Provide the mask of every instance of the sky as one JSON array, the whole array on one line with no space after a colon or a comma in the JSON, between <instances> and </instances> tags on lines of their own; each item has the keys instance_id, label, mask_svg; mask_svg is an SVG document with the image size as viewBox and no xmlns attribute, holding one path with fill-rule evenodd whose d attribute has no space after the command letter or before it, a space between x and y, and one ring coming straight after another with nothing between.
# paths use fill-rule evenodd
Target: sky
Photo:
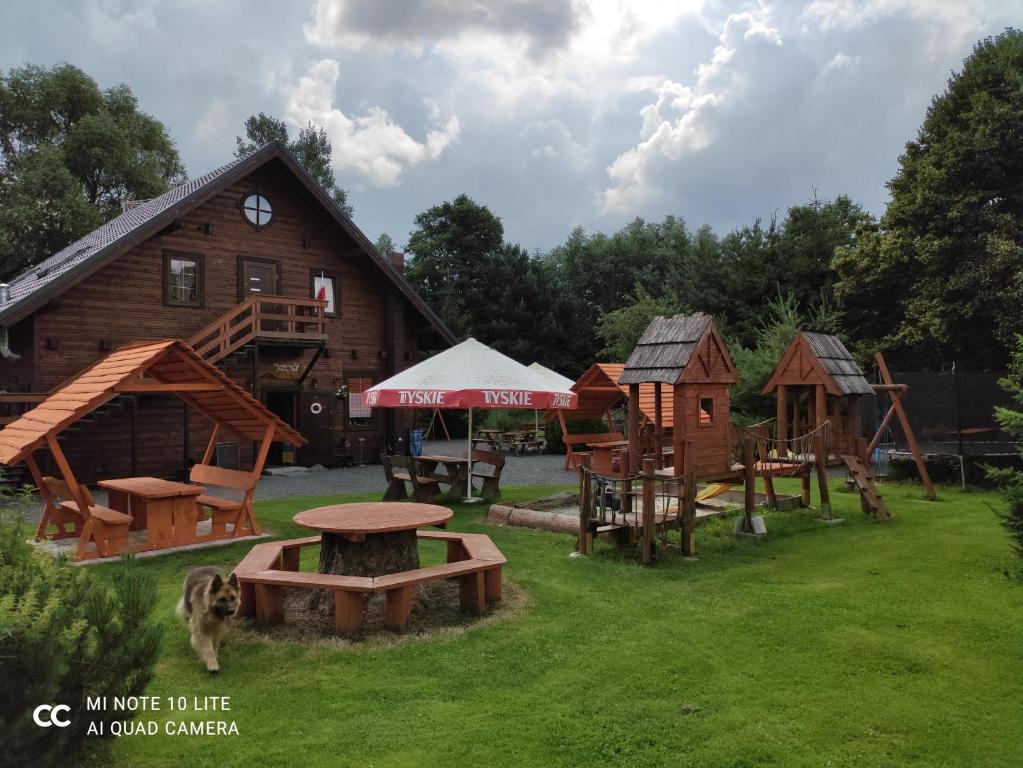
<instances>
[{"instance_id":1,"label":"sky","mask_svg":"<svg viewBox=\"0 0 1023 768\"><path fill-rule=\"evenodd\" d=\"M350 194L356 224L372 239L386 231L400 247L406 242L416 214L464 192L489 208L504 222L506 240L538 252L562 243L574 227L609 233L635 218L683 217L692 228L707 224L720 232L785 213L788 206L847 194L877 216L883 212L900 151L915 135L929 105L978 40L1023 20L1023 0L810 0L770 3L651 0L174 0L5 0L0 7L0 70L30 62L49 66L66 60L88 72L103 88L127 82L144 110L166 123L191 177L230 161L246 116L261 111L283 117L295 131L310 121L325 128L333 145L334 175Z\"/></svg>"}]
</instances>

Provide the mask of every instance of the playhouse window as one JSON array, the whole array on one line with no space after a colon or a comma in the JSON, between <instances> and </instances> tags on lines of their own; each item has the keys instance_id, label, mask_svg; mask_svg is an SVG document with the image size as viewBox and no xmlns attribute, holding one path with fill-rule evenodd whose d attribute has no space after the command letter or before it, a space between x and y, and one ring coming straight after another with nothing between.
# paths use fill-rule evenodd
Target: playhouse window
<instances>
[{"instance_id":1,"label":"playhouse window","mask_svg":"<svg viewBox=\"0 0 1023 768\"><path fill-rule=\"evenodd\" d=\"M708 426L714 423L714 397L701 397L699 400L699 420L700 426Z\"/></svg>"}]
</instances>

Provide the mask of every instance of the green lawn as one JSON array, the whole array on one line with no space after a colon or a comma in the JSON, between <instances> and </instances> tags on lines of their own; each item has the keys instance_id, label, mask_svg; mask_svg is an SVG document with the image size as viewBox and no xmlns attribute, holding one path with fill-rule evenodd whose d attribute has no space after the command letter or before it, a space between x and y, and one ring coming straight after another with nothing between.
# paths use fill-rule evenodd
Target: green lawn
<instances>
[{"instance_id":1,"label":"green lawn","mask_svg":"<svg viewBox=\"0 0 1023 768\"><path fill-rule=\"evenodd\" d=\"M834 484L833 502L845 525L822 526L811 511L768 514L769 536L762 540L734 539L729 520L698 529L699 561L685 561L672 549L651 569L600 544L594 557L570 559L571 537L485 525L480 507L457 507L452 529L488 532L508 557L507 578L528 595L526 608L511 618L455 636L382 647L339 648L246 642L223 649L220 676L209 676L194 657L185 628L171 616L184 572L194 564L232 565L248 550L248 544L148 559L161 584L159 614L169 627L150 694L161 696L229 695L240 736L125 736L113 742L113 764L124 766L521 766L581 765L674 766L1020 766L1023 762L1023 587L1004 576L1013 563L1006 537L985 502L994 496L940 488L940 502L924 502L917 486L890 487L885 494L896 520L885 526L862 518L857 497ZM283 536L299 535L290 516L326 500L307 498L263 503L257 508L266 527ZM536 497L537 488L510 491L515 499Z\"/></svg>"}]
</instances>

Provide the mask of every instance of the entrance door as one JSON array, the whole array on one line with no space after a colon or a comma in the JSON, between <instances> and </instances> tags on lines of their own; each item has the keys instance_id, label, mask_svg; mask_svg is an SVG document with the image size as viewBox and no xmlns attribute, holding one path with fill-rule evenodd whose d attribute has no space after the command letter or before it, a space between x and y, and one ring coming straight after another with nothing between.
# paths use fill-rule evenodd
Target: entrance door
<instances>
[{"instance_id":1,"label":"entrance door","mask_svg":"<svg viewBox=\"0 0 1023 768\"><path fill-rule=\"evenodd\" d=\"M242 299L247 298L250 294L259 293L271 295L278 295L278 276L277 265L271 262L243 259L241 263L241 281L240 290Z\"/></svg>"},{"instance_id":2,"label":"entrance door","mask_svg":"<svg viewBox=\"0 0 1023 768\"><path fill-rule=\"evenodd\" d=\"M319 464L332 467L333 457L333 408L335 401L333 392L323 390L315 391L304 391L300 392L299 411L299 431L308 443L299 449L299 462L305 466Z\"/></svg>"},{"instance_id":3,"label":"entrance door","mask_svg":"<svg viewBox=\"0 0 1023 768\"><path fill-rule=\"evenodd\" d=\"M296 421L297 391L293 390L268 390L265 394L265 403L267 408L279 418L290 426L295 427ZM283 463L282 448L282 443L275 441L270 446L266 463L269 466L279 466Z\"/></svg>"},{"instance_id":4,"label":"entrance door","mask_svg":"<svg viewBox=\"0 0 1023 768\"><path fill-rule=\"evenodd\" d=\"M242 259L240 266L240 300L244 300L251 295L278 295L278 269L276 263L265 261ZM277 321L261 320L259 330L266 331L274 331L281 330L280 325ZM262 304L261 308L262 312L277 313L277 305Z\"/></svg>"}]
</instances>

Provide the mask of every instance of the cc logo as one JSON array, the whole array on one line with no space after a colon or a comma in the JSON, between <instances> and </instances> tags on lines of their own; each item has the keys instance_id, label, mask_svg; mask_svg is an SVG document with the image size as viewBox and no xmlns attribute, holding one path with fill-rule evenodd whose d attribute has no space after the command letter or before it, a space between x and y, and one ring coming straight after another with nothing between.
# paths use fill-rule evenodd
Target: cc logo
<instances>
[{"instance_id":1,"label":"cc logo","mask_svg":"<svg viewBox=\"0 0 1023 768\"><path fill-rule=\"evenodd\" d=\"M36 724L41 727L48 727L55 726L63 728L69 726L71 721L67 718L62 719L58 716L62 713L69 713L71 708L67 705L48 705L44 704L36 707L33 713L33 719Z\"/></svg>"}]
</instances>

